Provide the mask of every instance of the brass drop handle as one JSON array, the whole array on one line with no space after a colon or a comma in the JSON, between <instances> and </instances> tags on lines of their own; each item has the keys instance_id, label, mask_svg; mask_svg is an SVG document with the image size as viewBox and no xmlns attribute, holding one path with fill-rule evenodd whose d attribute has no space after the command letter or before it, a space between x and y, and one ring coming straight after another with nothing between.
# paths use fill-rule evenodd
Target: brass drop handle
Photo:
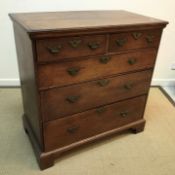
<instances>
[{"instance_id":1,"label":"brass drop handle","mask_svg":"<svg viewBox=\"0 0 175 175\"><path fill-rule=\"evenodd\" d=\"M100 107L96 109L96 112L99 114L103 113L107 110L103 107Z\"/></svg>"},{"instance_id":2,"label":"brass drop handle","mask_svg":"<svg viewBox=\"0 0 175 175\"><path fill-rule=\"evenodd\" d=\"M101 56L99 60L102 64L106 64L110 61L111 57L109 56L107 56L103 55L105 56Z\"/></svg>"},{"instance_id":3,"label":"brass drop handle","mask_svg":"<svg viewBox=\"0 0 175 175\"><path fill-rule=\"evenodd\" d=\"M154 36L152 35L147 35L146 38L147 43L149 44L153 43Z\"/></svg>"},{"instance_id":4,"label":"brass drop handle","mask_svg":"<svg viewBox=\"0 0 175 175\"><path fill-rule=\"evenodd\" d=\"M82 41L81 39L74 39L70 41L69 42L70 46L73 48L77 48L80 44Z\"/></svg>"},{"instance_id":5,"label":"brass drop handle","mask_svg":"<svg viewBox=\"0 0 175 175\"><path fill-rule=\"evenodd\" d=\"M100 44L96 42L89 42L88 45L88 47L92 50L98 49L100 46Z\"/></svg>"},{"instance_id":6,"label":"brass drop handle","mask_svg":"<svg viewBox=\"0 0 175 175\"><path fill-rule=\"evenodd\" d=\"M132 83L128 83L124 85L124 87L127 91L128 90L132 89L133 85Z\"/></svg>"},{"instance_id":7,"label":"brass drop handle","mask_svg":"<svg viewBox=\"0 0 175 175\"><path fill-rule=\"evenodd\" d=\"M138 40L142 35L142 33L140 32L133 32L132 35L135 40Z\"/></svg>"},{"instance_id":8,"label":"brass drop handle","mask_svg":"<svg viewBox=\"0 0 175 175\"><path fill-rule=\"evenodd\" d=\"M118 39L115 41L117 45L117 46L122 47L125 43L126 45L127 39L125 38L121 38L123 39Z\"/></svg>"},{"instance_id":9,"label":"brass drop handle","mask_svg":"<svg viewBox=\"0 0 175 175\"><path fill-rule=\"evenodd\" d=\"M68 134L69 133L72 134L76 132L79 128L79 126L74 126L67 129Z\"/></svg>"},{"instance_id":10,"label":"brass drop handle","mask_svg":"<svg viewBox=\"0 0 175 175\"><path fill-rule=\"evenodd\" d=\"M106 79L102 79L104 80L100 80L97 82L99 86L104 87L108 85L110 81Z\"/></svg>"},{"instance_id":11,"label":"brass drop handle","mask_svg":"<svg viewBox=\"0 0 175 175\"><path fill-rule=\"evenodd\" d=\"M74 96L69 96L65 99L70 103L74 103L79 100L80 96L76 95L72 95Z\"/></svg>"},{"instance_id":12,"label":"brass drop handle","mask_svg":"<svg viewBox=\"0 0 175 175\"><path fill-rule=\"evenodd\" d=\"M77 75L80 70L80 68L78 67L71 67L73 68L68 68L67 71L69 75L73 76Z\"/></svg>"},{"instance_id":13,"label":"brass drop handle","mask_svg":"<svg viewBox=\"0 0 175 175\"><path fill-rule=\"evenodd\" d=\"M126 111L122 111L124 112L120 112L120 116L125 118L126 117L128 116L128 112Z\"/></svg>"},{"instance_id":14,"label":"brass drop handle","mask_svg":"<svg viewBox=\"0 0 175 175\"><path fill-rule=\"evenodd\" d=\"M135 58L129 58L128 60L128 64L132 65L136 63L137 61L137 59Z\"/></svg>"},{"instance_id":15,"label":"brass drop handle","mask_svg":"<svg viewBox=\"0 0 175 175\"><path fill-rule=\"evenodd\" d=\"M59 53L62 47L62 45L56 45L58 46L48 47L47 48L51 54L55 54Z\"/></svg>"}]
</instances>

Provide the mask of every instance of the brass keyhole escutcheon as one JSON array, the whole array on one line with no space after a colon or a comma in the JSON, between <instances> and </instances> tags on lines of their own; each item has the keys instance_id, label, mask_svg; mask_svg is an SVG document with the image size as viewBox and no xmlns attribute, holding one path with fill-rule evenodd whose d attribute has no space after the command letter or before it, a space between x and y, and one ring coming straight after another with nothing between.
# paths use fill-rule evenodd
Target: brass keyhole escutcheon
<instances>
[{"instance_id":1,"label":"brass keyhole escutcheon","mask_svg":"<svg viewBox=\"0 0 175 175\"><path fill-rule=\"evenodd\" d=\"M52 54L56 54L59 53L62 48L62 45L56 45L58 46L54 46L50 47L52 46L47 47L48 51Z\"/></svg>"},{"instance_id":2,"label":"brass keyhole escutcheon","mask_svg":"<svg viewBox=\"0 0 175 175\"><path fill-rule=\"evenodd\" d=\"M153 43L154 37L154 35L150 35L152 34L148 35L147 34L146 39L147 43L149 44Z\"/></svg>"},{"instance_id":3,"label":"brass keyhole escutcheon","mask_svg":"<svg viewBox=\"0 0 175 175\"><path fill-rule=\"evenodd\" d=\"M118 39L114 42L116 42L117 46L121 47L125 45L127 43L127 39L125 38L120 38L122 39Z\"/></svg>"},{"instance_id":4,"label":"brass keyhole escutcheon","mask_svg":"<svg viewBox=\"0 0 175 175\"><path fill-rule=\"evenodd\" d=\"M107 56L103 55L105 56L101 56L99 60L102 64L106 64L110 61L111 57L109 56Z\"/></svg>"},{"instance_id":5,"label":"brass keyhole escutcheon","mask_svg":"<svg viewBox=\"0 0 175 175\"><path fill-rule=\"evenodd\" d=\"M124 88L127 90L129 90L133 88L133 84L132 83L128 83L124 85Z\"/></svg>"},{"instance_id":6,"label":"brass keyhole escutcheon","mask_svg":"<svg viewBox=\"0 0 175 175\"><path fill-rule=\"evenodd\" d=\"M69 132L71 134L75 133L79 128L79 126L73 126L69 128L68 127L67 132Z\"/></svg>"},{"instance_id":7,"label":"brass keyhole escutcheon","mask_svg":"<svg viewBox=\"0 0 175 175\"><path fill-rule=\"evenodd\" d=\"M67 71L69 75L73 76L77 75L80 70L80 68L78 67L71 67L73 68L68 68Z\"/></svg>"},{"instance_id":8,"label":"brass keyhole escutcheon","mask_svg":"<svg viewBox=\"0 0 175 175\"><path fill-rule=\"evenodd\" d=\"M133 65L137 62L137 59L135 58L129 58L128 60L128 64Z\"/></svg>"},{"instance_id":9,"label":"brass keyhole escutcheon","mask_svg":"<svg viewBox=\"0 0 175 175\"><path fill-rule=\"evenodd\" d=\"M75 95L71 95L73 96L69 96L65 99L70 103L74 103L78 101L80 97L81 96Z\"/></svg>"},{"instance_id":10,"label":"brass keyhole escutcheon","mask_svg":"<svg viewBox=\"0 0 175 175\"><path fill-rule=\"evenodd\" d=\"M78 48L79 44L80 45L82 41L81 39L74 39L70 41L69 42L70 46L73 48Z\"/></svg>"},{"instance_id":11,"label":"brass keyhole escutcheon","mask_svg":"<svg viewBox=\"0 0 175 175\"><path fill-rule=\"evenodd\" d=\"M103 113L107 110L103 107L100 107L96 109L96 112L99 114Z\"/></svg>"},{"instance_id":12,"label":"brass keyhole escutcheon","mask_svg":"<svg viewBox=\"0 0 175 175\"><path fill-rule=\"evenodd\" d=\"M122 111L124 112L120 112L120 116L124 118L128 116L128 111Z\"/></svg>"},{"instance_id":13,"label":"brass keyhole escutcheon","mask_svg":"<svg viewBox=\"0 0 175 175\"><path fill-rule=\"evenodd\" d=\"M138 40L142 35L142 33L140 32L133 32L132 35L135 40Z\"/></svg>"},{"instance_id":14,"label":"brass keyhole escutcheon","mask_svg":"<svg viewBox=\"0 0 175 175\"><path fill-rule=\"evenodd\" d=\"M104 80L100 80L97 82L99 86L104 87L108 85L110 81L106 79L102 79Z\"/></svg>"},{"instance_id":15,"label":"brass keyhole escutcheon","mask_svg":"<svg viewBox=\"0 0 175 175\"><path fill-rule=\"evenodd\" d=\"M95 50L99 48L100 46L100 44L96 42L90 42L89 41L88 46L91 50Z\"/></svg>"}]
</instances>

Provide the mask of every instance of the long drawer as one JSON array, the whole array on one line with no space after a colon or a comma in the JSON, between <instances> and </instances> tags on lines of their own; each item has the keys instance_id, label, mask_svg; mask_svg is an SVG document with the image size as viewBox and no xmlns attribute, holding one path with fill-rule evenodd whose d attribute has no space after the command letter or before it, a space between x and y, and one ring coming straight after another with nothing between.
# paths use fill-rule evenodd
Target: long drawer
<instances>
[{"instance_id":1,"label":"long drawer","mask_svg":"<svg viewBox=\"0 0 175 175\"><path fill-rule=\"evenodd\" d=\"M39 88L42 89L53 87L68 85L94 79L106 77L110 75L114 75L114 74L149 68L153 67L155 62L156 56L157 51L154 49L146 49L142 51L133 52L125 54L117 55L105 55L89 57L85 59L86 58L83 58L79 60L70 61L59 63L55 63L40 65L38 67L38 76Z\"/></svg>"},{"instance_id":2,"label":"long drawer","mask_svg":"<svg viewBox=\"0 0 175 175\"><path fill-rule=\"evenodd\" d=\"M132 99L116 103L91 110L81 113L73 115L67 118L59 119L54 121L48 122L44 124L44 133L45 147L45 151L49 151L53 149L59 148L76 142L93 136L113 129L138 120L142 118L144 108L145 104L146 96L141 96Z\"/></svg>"},{"instance_id":3,"label":"long drawer","mask_svg":"<svg viewBox=\"0 0 175 175\"><path fill-rule=\"evenodd\" d=\"M56 88L40 92L41 98L41 105L43 120L47 121L71 115L77 113L82 112L89 109L121 100L132 97L147 93L150 83L152 72L152 70L148 70L135 73L103 79L97 81L93 81L85 83L69 86L60 88Z\"/></svg>"}]
</instances>

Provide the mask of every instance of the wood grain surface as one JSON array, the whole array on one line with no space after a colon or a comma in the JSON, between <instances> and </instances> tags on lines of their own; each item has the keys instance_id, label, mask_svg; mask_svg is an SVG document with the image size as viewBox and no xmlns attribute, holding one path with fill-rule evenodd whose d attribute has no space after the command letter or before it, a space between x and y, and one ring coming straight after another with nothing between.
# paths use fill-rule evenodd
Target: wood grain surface
<instances>
[{"instance_id":1,"label":"wood grain surface","mask_svg":"<svg viewBox=\"0 0 175 175\"><path fill-rule=\"evenodd\" d=\"M165 25L168 23L165 21L152 18L125 11L120 10L118 11L87 11L53 12L48 12L26 13L15 13L10 14L10 16L14 21L18 23L29 32L45 31L54 30L61 30L79 28L79 29L84 28L90 28L111 27L131 26L136 25L134 26L141 25Z\"/></svg>"}]
</instances>

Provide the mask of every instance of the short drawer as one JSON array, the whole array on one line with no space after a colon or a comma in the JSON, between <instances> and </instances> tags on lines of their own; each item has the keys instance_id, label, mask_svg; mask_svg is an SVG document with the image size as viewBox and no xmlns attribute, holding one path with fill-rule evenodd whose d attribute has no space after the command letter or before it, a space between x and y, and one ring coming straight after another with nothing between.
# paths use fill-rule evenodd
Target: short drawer
<instances>
[{"instance_id":1,"label":"short drawer","mask_svg":"<svg viewBox=\"0 0 175 175\"><path fill-rule=\"evenodd\" d=\"M102 79L85 83L70 86L59 88L52 89L40 92L41 96L41 105L43 120L47 121L63 117L87 110L102 105L108 104L120 100L136 96L147 93L150 83L152 72L152 70L145 71L129 74L121 76L111 77L113 78Z\"/></svg>"},{"instance_id":2,"label":"short drawer","mask_svg":"<svg viewBox=\"0 0 175 175\"><path fill-rule=\"evenodd\" d=\"M82 56L92 55L105 53L106 49L106 35L90 35L88 36L66 37L62 38L52 39L48 39L40 40L36 41L36 45L37 57L38 62L45 62L56 61L67 58L72 58Z\"/></svg>"},{"instance_id":3,"label":"short drawer","mask_svg":"<svg viewBox=\"0 0 175 175\"><path fill-rule=\"evenodd\" d=\"M160 39L162 31L160 30L148 30L144 31L138 31L115 34L111 34L110 36L109 43L109 52L117 52L129 50L133 49L146 48L154 47L157 48L159 44Z\"/></svg>"},{"instance_id":4,"label":"short drawer","mask_svg":"<svg viewBox=\"0 0 175 175\"><path fill-rule=\"evenodd\" d=\"M125 54L117 55L108 55L94 56L86 58L83 58L77 61L71 61L59 63L53 63L49 64L41 65L38 66L38 76L39 88L42 89L52 87L57 87L81 82L90 80L102 78L106 77L110 75L114 75L120 73L138 70L149 68L153 67L156 57L157 50L153 49L146 49L142 51L133 52Z\"/></svg>"},{"instance_id":5,"label":"short drawer","mask_svg":"<svg viewBox=\"0 0 175 175\"><path fill-rule=\"evenodd\" d=\"M136 98L135 98L110 105L108 105L98 108L81 113L70 116L69 117L45 123L44 126L45 151L49 151L58 148L63 147L87 138L92 137L96 135L122 126L138 120L143 117L143 112L145 104L146 96L141 96Z\"/></svg>"}]
</instances>

